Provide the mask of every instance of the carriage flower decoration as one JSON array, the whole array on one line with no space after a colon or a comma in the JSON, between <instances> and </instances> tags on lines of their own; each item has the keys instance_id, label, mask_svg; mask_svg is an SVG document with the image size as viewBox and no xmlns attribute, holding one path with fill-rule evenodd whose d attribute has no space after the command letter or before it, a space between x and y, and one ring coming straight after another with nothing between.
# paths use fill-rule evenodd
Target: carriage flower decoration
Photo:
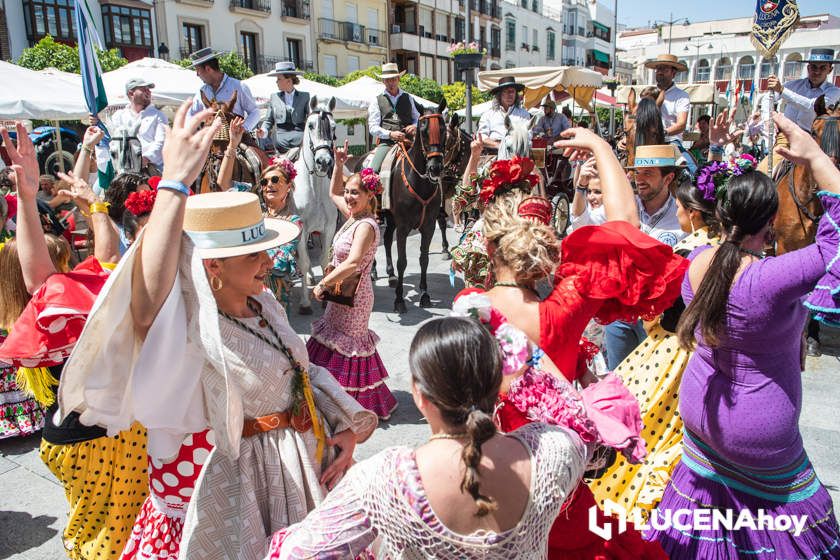
<instances>
[{"instance_id":1,"label":"carriage flower decoration","mask_svg":"<svg viewBox=\"0 0 840 560\"><path fill-rule=\"evenodd\" d=\"M293 181L297 175L297 171L294 166L294 165L289 159L277 157L272 157L269 162L269 166L276 166L281 169L288 178L289 182Z\"/></svg>"},{"instance_id":2,"label":"carriage flower decoration","mask_svg":"<svg viewBox=\"0 0 840 560\"><path fill-rule=\"evenodd\" d=\"M383 191L382 183L378 174L371 168L363 168L360 172L361 183L363 188L369 192L377 195L381 195Z\"/></svg>"},{"instance_id":3,"label":"carriage flower decoration","mask_svg":"<svg viewBox=\"0 0 840 560\"><path fill-rule=\"evenodd\" d=\"M725 200L728 182L733 177L755 169L757 163L755 158L748 154L742 154L727 162L712 162L706 165L698 171L696 181L697 188L702 192L705 199L709 201Z\"/></svg>"},{"instance_id":4,"label":"carriage flower decoration","mask_svg":"<svg viewBox=\"0 0 840 560\"><path fill-rule=\"evenodd\" d=\"M487 49L481 49L478 43L474 41L469 43L462 42L451 43L447 50L450 56L455 56L465 54L478 54L487 55Z\"/></svg>"}]
</instances>

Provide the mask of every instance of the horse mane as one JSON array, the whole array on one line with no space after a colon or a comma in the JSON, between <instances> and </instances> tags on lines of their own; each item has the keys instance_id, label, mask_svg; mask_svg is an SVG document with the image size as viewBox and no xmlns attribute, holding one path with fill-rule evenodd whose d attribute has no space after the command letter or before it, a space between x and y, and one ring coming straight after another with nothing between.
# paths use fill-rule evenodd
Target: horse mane
<instances>
[{"instance_id":1,"label":"horse mane","mask_svg":"<svg viewBox=\"0 0 840 560\"><path fill-rule=\"evenodd\" d=\"M840 161L840 126L838 126L838 120L830 118L825 120L822 130L820 141L820 146L823 152L824 152L831 157L834 157L836 161Z\"/></svg>"},{"instance_id":2,"label":"horse mane","mask_svg":"<svg viewBox=\"0 0 840 560\"><path fill-rule=\"evenodd\" d=\"M501 140L497 160L503 160L510 159L515 156L525 157L529 155L530 148L528 124L520 119L510 119L510 126ZM510 148L508 148L508 139L510 139Z\"/></svg>"},{"instance_id":3,"label":"horse mane","mask_svg":"<svg viewBox=\"0 0 840 560\"><path fill-rule=\"evenodd\" d=\"M665 133L661 118L661 113L655 101L649 97L643 97L639 102L636 110L635 131L635 146L650 145L660 145L665 143Z\"/></svg>"}]
</instances>

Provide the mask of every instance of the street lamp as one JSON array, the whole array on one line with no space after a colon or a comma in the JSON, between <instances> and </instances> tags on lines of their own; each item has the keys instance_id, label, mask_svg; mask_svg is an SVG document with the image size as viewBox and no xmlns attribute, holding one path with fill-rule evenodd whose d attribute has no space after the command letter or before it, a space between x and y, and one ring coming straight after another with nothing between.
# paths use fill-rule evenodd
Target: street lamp
<instances>
[{"instance_id":1,"label":"street lamp","mask_svg":"<svg viewBox=\"0 0 840 560\"><path fill-rule=\"evenodd\" d=\"M713 44L710 42L705 44L703 43L687 43L684 47L683 52L690 52L690 48L696 49L695 56L696 60L695 65L695 75L696 73L696 69L699 64L699 53L702 48L705 47L710 51L714 49ZM689 75L689 82L693 82L694 78Z\"/></svg>"},{"instance_id":2,"label":"street lamp","mask_svg":"<svg viewBox=\"0 0 840 560\"><path fill-rule=\"evenodd\" d=\"M673 19L673 13L670 14L670 19L667 21L658 20L653 23L656 25L669 25L668 49L668 53L671 54L671 46L672 28L674 23L681 23L685 26L691 24L687 18L683 18Z\"/></svg>"}]
</instances>

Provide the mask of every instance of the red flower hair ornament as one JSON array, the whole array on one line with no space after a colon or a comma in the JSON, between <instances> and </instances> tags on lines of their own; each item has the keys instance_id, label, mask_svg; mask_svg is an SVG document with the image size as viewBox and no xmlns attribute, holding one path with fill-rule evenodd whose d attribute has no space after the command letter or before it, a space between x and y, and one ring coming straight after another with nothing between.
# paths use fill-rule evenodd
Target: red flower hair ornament
<instances>
[{"instance_id":1,"label":"red flower hair ornament","mask_svg":"<svg viewBox=\"0 0 840 560\"><path fill-rule=\"evenodd\" d=\"M488 178L483 181L479 197L482 203L486 205L490 203L496 195L517 187L526 188L529 193L532 187L538 184L539 180L538 176L533 172L535 165L532 159L521 157L514 157L509 160L498 160L491 165Z\"/></svg>"},{"instance_id":2,"label":"red flower hair ornament","mask_svg":"<svg viewBox=\"0 0 840 560\"><path fill-rule=\"evenodd\" d=\"M149 190L145 191L136 191L129 194L125 202L125 208L136 217L139 217L151 213L156 198L157 190Z\"/></svg>"},{"instance_id":3,"label":"red flower hair ornament","mask_svg":"<svg viewBox=\"0 0 840 560\"><path fill-rule=\"evenodd\" d=\"M283 170L283 171L288 178L288 181L291 182L295 179L297 172L292 161L284 157L278 157L276 156L269 159L269 167L276 166Z\"/></svg>"},{"instance_id":4,"label":"red flower hair ornament","mask_svg":"<svg viewBox=\"0 0 840 560\"><path fill-rule=\"evenodd\" d=\"M382 194L383 188L379 175L371 168L367 167L362 169L359 173L361 181L361 186L366 190L376 195Z\"/></svg>"}]
</instances>

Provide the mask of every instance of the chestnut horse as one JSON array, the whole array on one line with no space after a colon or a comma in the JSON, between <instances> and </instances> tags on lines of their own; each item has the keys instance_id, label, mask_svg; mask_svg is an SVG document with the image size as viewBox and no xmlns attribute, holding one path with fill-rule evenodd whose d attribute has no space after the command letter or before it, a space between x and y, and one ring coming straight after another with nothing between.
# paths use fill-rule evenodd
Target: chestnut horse
<instances>
[{"instance_id":1,"label":"chestnut horse","mask_svg":"<svg viewBox=\"0 0 840 560\"><path fill-rule=\"evenodd\" d=\"M779 209L774 222L776 237L776 247L775 254L779 255L799 249L814 242L819 220L824 210L817 195L819 188L807 167L784 162L774 175L779 199ZM823 151L834 159L835 164L840 163L840 103L826 108L824 96L820 96L815 102L814 109L817 115L812 126L812 133Z\"/></svg>"}]
</instances>

